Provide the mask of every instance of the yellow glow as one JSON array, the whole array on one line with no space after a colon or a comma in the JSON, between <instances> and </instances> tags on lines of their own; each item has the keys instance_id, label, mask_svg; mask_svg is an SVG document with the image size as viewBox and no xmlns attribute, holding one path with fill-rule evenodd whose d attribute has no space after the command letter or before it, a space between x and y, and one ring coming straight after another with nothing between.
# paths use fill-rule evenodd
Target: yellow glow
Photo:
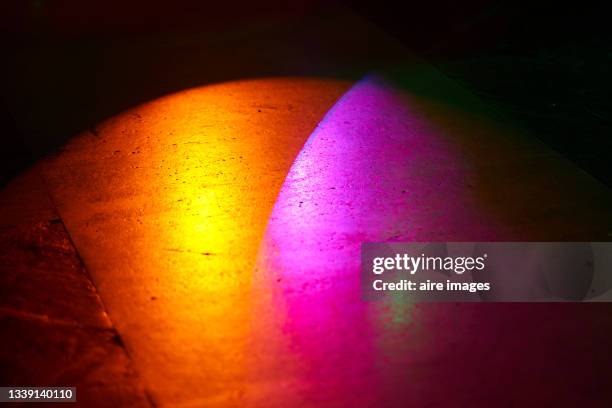
<instances>
[{"instance_id":1,"label":"yellow glow","mask_svg":"<svg viewBox=\"0 0 612 408\"><path fill-rule=\"evenodd\" d=\"M142 105L115 117L97 127L98 138L88 133L76 138L59 157L48 164L47 172L68 227L109 308L111 317L122 334L138 369L156 400L168 403L177 399L196 403L241 401L245 398L265 398L265 384L258 385L258 366L264 364L272 339L256 339L253 334L264 337L269 334L259 328L276 324L273 304L268 304L264 292L252 289L252 275L256 254L268 217L291 163L317 123L350 84L344 82L308 79L275 79L243 81L199 88L179 93Z\"/></svg>"}]
</instances>

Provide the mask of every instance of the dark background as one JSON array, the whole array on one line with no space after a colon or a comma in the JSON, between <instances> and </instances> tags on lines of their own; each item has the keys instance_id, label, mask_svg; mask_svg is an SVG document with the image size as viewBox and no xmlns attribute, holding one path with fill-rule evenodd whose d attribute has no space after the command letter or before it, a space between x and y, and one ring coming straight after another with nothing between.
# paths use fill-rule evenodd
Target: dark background
<instances>
[{"instance_id":1,"label":"dark background","mask_svg":"<svg viewBox=\"0 0 612 408\"><path fill-rule=\"evenodd\" d=\"M550 146L606 184L612 187L612 114L610 69L612 60L611 31L608 11L603 3L533 2L526 6L510 1L467 0L459 2L451 1L403 2L399 5L389 1L244 1L209 2L190 0L161 1L9 0L0 5L0 44L3 56L0 80L0 123L2 138L0 158L0 184L4 184L40 157L62 146L69 137L130 106L181 88L198 84L198 79L180 72L181 81L148 77L145 81L127 67L124 80L136 85L123 91L118 87L112 94L101 85L100 75L122 75L120 71L111 74L100 53L127 42L138 45L142 38L184 38L192 33L211 38L232 30L247 30L254 25L281 24L327 14L331 19L338 8L349 8L400 40L406 48L425 59L514 119L518 125L530 130ZM35 126L39 116L31 113L42 107L48 111L48 117ZM250 74L283 74L261 67ZM316 74L322 72L313 68L300 74ZM165 78L171 78L174 72L168 67ZM66 106L74 106L74 111L66 112ZM240 76L237 71L227 76Z\"/></svg>"}]
</instances>

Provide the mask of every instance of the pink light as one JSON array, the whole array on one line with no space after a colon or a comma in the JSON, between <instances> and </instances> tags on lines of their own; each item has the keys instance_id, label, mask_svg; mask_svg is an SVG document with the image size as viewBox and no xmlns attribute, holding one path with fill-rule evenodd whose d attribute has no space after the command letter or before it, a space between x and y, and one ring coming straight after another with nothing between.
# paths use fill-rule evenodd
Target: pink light
<instances>
[{"instance_id":1,"label":"pink light","mask_svg":"<svg viewBox=\"0 0 612 408\"><path fill-rule=\"evenodd\" d=\"M293 374L300 377L300 389L308 390L303 397L318 402L332 401L340 395L362 405L383 400L388 387L403 376L393 370L406 370L411 354L406 351L414 332L405 329L410 322L410 306L404 301L374 304L361 301L359 275L360 243L366 241L403 241L443 238L437 231L449 232L449 227L464 225L482 215L464 204L472 199L457 187L465 184L466 161L428 119L424 104L380 78L372 77L359 82L337 102L308 140L288 174L269 221L258 259L258 276L274 288L272 304L279 314L279 328L295 356L298 369ZM492 234L492 230L482 228L480 235ZM398 363L388 362L392 355ZM406 338L406 345L396 342ZM392 337L394 344L386 344Z\"/></svg>"}]
</instances>

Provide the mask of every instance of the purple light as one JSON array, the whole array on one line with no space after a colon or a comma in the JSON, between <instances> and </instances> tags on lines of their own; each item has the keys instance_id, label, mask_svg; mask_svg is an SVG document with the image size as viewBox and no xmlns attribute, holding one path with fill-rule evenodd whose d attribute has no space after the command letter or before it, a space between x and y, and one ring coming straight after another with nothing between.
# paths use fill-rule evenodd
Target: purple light
<instances>
[{"instance_id":1,"label":"purple light","mask_svg":"<svg viewBox=\"0 0 612 408\"><path fill-rule=\"evenodd\" d=\"M404 333L393 335L394 340L410 338L413 333L404 326L410 323L410 306L401 301L387 304L361 302L359 276L360 244L365 241L403 241L444 239L439 231L447 232L483 217L471 203L472 199L463 187L468 169L465 159L440 130L428 120L424 103L377 77L370 77L358 83L339 100L310 137L289 172L272 213L259 254L257 273L274 290L272 305L278 310L279 326L298 362L302 387L322 401L336 394L351 395L361 404L383 397L386 382L393 381L393 370L408 366L405 344L385 344L395 324L404 327ZM493 234L493 226L480 222L471 224L471 231L484 236ZM404 364L388 364L388 352Z\"/></svg>"}]
</instances>

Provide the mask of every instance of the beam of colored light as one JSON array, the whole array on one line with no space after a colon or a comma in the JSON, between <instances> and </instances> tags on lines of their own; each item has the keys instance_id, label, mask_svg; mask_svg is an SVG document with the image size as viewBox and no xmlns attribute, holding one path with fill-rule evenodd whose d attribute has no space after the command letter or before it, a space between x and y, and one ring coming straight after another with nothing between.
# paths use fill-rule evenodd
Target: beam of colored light
<instances>
[{"instance_id":1,"label":"beam of colored light","mask_svg":"<svg viewBox=\"0 0 612 408\"><path fill-rule=\"evenodd\" d=\"M274 302L281 318L277 329L287 336L295 361L292 374L301 378L304 399L310 403L331 404L338 400L346 401L348 406L372 406L386 400L397 402L409 396L392 392L394 383L401 383L417 373L410 372L418 335L411 328L411 306L404 295L378 303L364 303L360 297L360 246L361 242L398 241L445 238L461 226L470 225L471 233L494 236L496 224L475 222L487 216L480 213L472 195L460 186L466 184L471 165L443 131L426 116L432 107L386 79L373 76L363 80L342 97L311 136L289 172L270 218L258 260L258 272L269 288L275 284Z\"/></svg>"},{"instance_id":2,"label":"beam of colored light","mask_svg":"<svg viewBox=\"0 0 612 408\"><path fill-rule=\"evenodd\" d=\"M532 319L520 320L527 309L445 305L412 306L404 297L377 303L362 303L359 294L359 244L363 241L430 241L524 239L523 231L553 235L566 225L553 217L536 224L543 212L576 210L564 201L575 196L589 204L579 208L597 208L598 197L607 197L584 176L538 144L509 133L470 110L463 95L450 101L425 95L426 91L457 89L435 74L409 78L407 85L374 76L358 83L334 106L309 139L312 130L349 84L337 81L286 79L243 81L189 90L137 107L78 137L46 165L45 173L59 211L148 390L159 405L230 406L337 406L444 405L450 399L467 406L479 379L496 373L500 386L492 380L490 395L504 394L509 374L536 360L541 350L513 335L519 320L535 335L542 320L556 315L555 308ZM574 196L551 185L550 180L561 173L568 184L586 186ZM512 359L497 351L502 334L507 337L505 350L515 351ZM593 229L596 218L588 215L574 224ZM558 326L556 332L569 337L568 330ZM462 356L486 356L465 362ZM534 196L547 206L534 205ZM477 375L462 377L466 370Z\"/></svg>"},{"instance_id":3,"label":"beam of colored light","mask_svg":"<svg viewBox=\"0 0 612 408\"><path fill-rule=\"evenodd\" d=\"M341 81L312 79L266 79L234 82L188 90L142 105L98 125L96 135L87 132L69 144L59 156L47 164L46 174L63 217L74 240L145 383L156 401L171 405L177 401L199 404L239 405L250 400L264 398L270 390L260 378L263 351L252 344L266 345L252 336L266 337L266 332L258 329L276 316L250 289L256 253L270 212L288 170L302 145L326 111L350 84Z\"/></svg>"}]
</instances>

